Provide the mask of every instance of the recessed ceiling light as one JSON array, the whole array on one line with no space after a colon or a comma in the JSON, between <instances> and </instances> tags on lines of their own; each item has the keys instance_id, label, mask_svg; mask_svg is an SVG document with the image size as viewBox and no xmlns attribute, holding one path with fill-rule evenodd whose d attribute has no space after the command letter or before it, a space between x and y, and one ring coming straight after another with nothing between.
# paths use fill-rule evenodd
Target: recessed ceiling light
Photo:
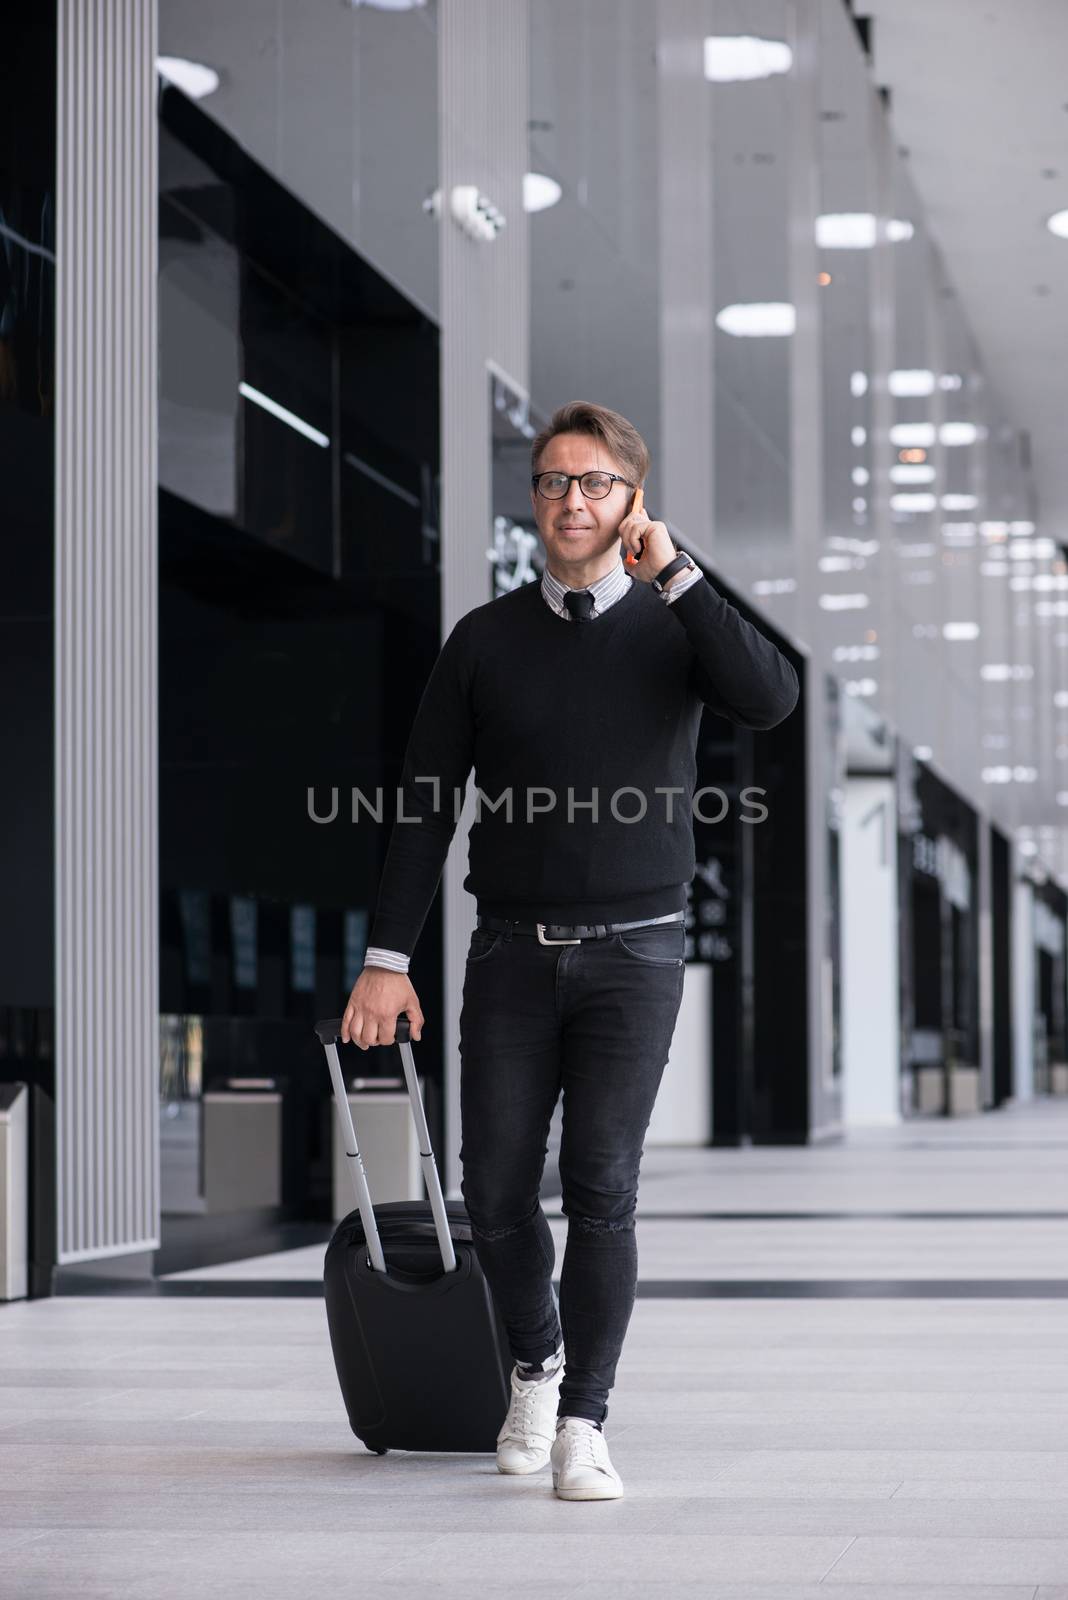
<instances>
[{"instance_id":1,"label":"recessed ceiling light","mask_svg":"<svg viewBox=\"0 0 1068 1600\"><path fill-rule=\"evenodd\" d=\"M427 0L349 0L350 6L354 9L362 5L385 11L403 11L424 7Z\"/></svg>"},{"instance_id":2,"label":"recessed ceiling light","mask_svg":"<svg viewBox=\"0 0 1068 1600\"><path fill-rule=\"evenodd\" d=\"M872 213L831 213L817 216L815 227L817 245L822 248L870 248L875 244L876 230L876 219Z\"/></svg>"},{"instance_id":3,"label":"recessed ceiling light","mask_svg":"<svg viewBox=\"0 0 1068 1600\"><path fill-rule=\"evenodd\" d=\"M979 430L976 424L962 421L948 421L940 425L939 432L939 437L942 444L948 446L964 446L973 444L979 436Z\"/></svg>"},{"instance_id":4,"label":"recessed ceiling light","mask_svg":"<svg viewBox=\"0 0 1068 1600\"><path fill-rule=\"evenodd\" d=\"M925 369L896 369L890 372L888 383L890 394L896 397L912 397L925 396L932 393L935 385L934 373Z\"/></svg>"},{"instance_id":5,"label":"recessed ceiling light","mask_svg":"<svg viewBox=\"0 0 1068 1600\"><path fill-rule=\"evenodd\" d=\"M772 302L767 303L753 302L728 305L718 312L715 319L717 327L726 333L738 337L779 337L791 335L795 330L796 319L794 306L790 303Z\"/></svg>"},{"instance_id":6,"label":"recessed ceiling light","mask_svg":"<svg viewBox=\"0 0 1068 1600\"><path fill-rule=\"evenodd\" d=\"M926 448L933 445L935 437L934 425L928 421L917 423L899 423L891 426L889 436L892 444L899 447L917 447Z\"/></svg>"},{"instance_id":7,"label":"recessed ceiling light","mask_svg":"<svg viewBox=\"0 0 1068 1600\"><path fill-rule=\"evenodd\" d=\"M1062 238L1068 238L1068 209L1056 212L1047 218L1046 227L1056 236Z\"/></svg>"},{"instance_id":8,"label":"recessed ceiling light","mask_svg":"<svg viewBox=\"0 0 1068 1600\"><path fill-rule=\"evenodd\" d=\"M877 237L877 219L873 213L828 213L817 216L815 228L817 246L829 249L869 249L874 247ZM889 242L899 242L913 236L913 224L900 219L889 219L886 226Z\"/></svg>"},{"instance_id":9,"label":"recessed ceiling light","mask_svg":"<svg viewBox=\"0 0 1068 1600\"><path fill-rule=\"evenodd\" d=\"M980 675L983 680L992 681L1006 682L1023 675L1022 669L1014 667L1014 664L1006 662L983 663L980 668ZM1002 740L1002 747L1006 741Z\"/></svg>"},{"instance_id":10,"label":"recessed ceiling light","mask_svg":"<svg viewBox=\"0 0 1068 1600\"><path fill-rule=\"evenodd\" d=\"M157 71L164 79L178 88L191 99L199 100L216 91L220 81L218 72L206 65L182 58L170 56L158 56L156 61Z\"/></svg>"},{"instance_id":11,"label":"recessed ceiling light","mask_svg":"<svg viewBox=\"0 0 1068 1600\"><path fill-rule=\"evenodd\" d=\"M751 81L789 72L793 59L792 51L785 41L743 35L733 36L706 36L704 42L704 74L707 80L715 82Z\"/></svg>"},{"instance_id":12,"label":"recessed ceiling light","mask_svg":"<svg viewBox=\"0 0 1068 1600\"><path fill-rule=\"evenodd\" d=\"M562 193L561 185L549 175L533 172L526 172L523 179L523 209L530 214L553 206L560 200Z\"/></svg>"}]
</instances>

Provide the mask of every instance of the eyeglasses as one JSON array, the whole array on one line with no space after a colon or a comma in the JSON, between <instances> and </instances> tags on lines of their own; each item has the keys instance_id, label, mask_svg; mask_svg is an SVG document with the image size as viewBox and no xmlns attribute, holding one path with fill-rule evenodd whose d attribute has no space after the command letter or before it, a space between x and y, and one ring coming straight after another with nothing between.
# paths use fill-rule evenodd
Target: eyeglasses
<instances>
[{"instance_id":1,"label":"eyeglasses","mask_svg":"<svg viewBox=\"0 0 1068 1600\"><path fill-rule=\"evenodd\" d=\"M572 481L578 481L583 495L591 499L605 498L611 491L614 483L619 482L631 487L630 481L618 474L601 471L589 471L582 474L566 474L562 472L545 472L533 474L531 480L533 487L546 499L557 500L565 498Z\"/></svg>"}]
</instances>

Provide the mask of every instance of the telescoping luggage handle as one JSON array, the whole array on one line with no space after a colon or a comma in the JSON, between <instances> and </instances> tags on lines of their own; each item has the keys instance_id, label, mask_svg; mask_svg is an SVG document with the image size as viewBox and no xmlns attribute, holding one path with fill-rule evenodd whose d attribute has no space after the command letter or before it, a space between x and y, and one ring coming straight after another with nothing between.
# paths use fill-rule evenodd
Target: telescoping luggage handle
<instances>
[{"instance_id":1,"label":"telescoping luggage handle","mask_svg":"<svg viewBox=\"0 0 1068 1600\"><path fill-rule=\"evenodd\" d=\"M338 1053L342 1018L332 1018L316 1023L315 1030L325 1049L357 1200L373 1270L386 1273L387 1269L364 1167L357 1141ZM413 1117L417 1132L421 1162L445 1271L454 1271L457 1266L439 1177L419 1088L410 1039L410 1018L402 1011L396 1021L395 1040L399 1048Z\"/></svg>"}]
</instances>

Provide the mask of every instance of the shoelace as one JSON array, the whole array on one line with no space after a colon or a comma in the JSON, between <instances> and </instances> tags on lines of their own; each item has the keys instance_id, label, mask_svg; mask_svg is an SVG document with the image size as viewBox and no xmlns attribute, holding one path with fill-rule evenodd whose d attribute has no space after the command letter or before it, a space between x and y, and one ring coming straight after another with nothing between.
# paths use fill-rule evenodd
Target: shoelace
<instances>
[{"instance_id":1,"label":"shoelace","mask_svg":"<svg viewBox=\"0 0 1068 1600\"><path fill-rule=\"evenodd\" d=\"M605 1464L600 1458L597 1446L604 1438L594 1429L590 1428L564 1429L567 1445L567 1466L578 1465L590 1465L603 1470Z\"/></svg>"},{"instance_id":2,"label":"shoelace","mask_svg":"<svg viewBox=\"0 0 1068 1600\"><path fill-rule=\"evenodd\" d=\"M526 1388L516 1388L513 1393L508 1419L507 1436L524 1439L535 1432L534 1421L534 1409L537 1385Z\"/></svg>"}]
</instances>

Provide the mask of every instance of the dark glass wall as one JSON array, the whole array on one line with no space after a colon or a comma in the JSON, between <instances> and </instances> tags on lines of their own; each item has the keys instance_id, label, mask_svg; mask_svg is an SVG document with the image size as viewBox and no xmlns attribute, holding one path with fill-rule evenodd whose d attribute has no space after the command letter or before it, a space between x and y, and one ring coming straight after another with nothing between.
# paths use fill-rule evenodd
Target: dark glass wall
<instances>
[{"instance_id":1,"label":"dark glass wall","mask_svg":"<svg viewBox=\"0 0 1068 1600\"><path fill-rule=\"evenodd\" d=\"M440 644L438 533L438 334L433 324L175 89L161 95L160 190L160 753L161 1007L176 1050L163 1085L170 1104L236 1078L269 1080L284 1097L282 1210L291 1219L329 1216L329 1081L311 1021L339 1013L362 965L409 727ZM439 1135L441 1055L440 924L434 905L413 959L412 977L429 1020L421 1052L432 1131ZM359 1062L365 1074L396 1068L372 1051ZM352 822L354 790L366 800Z\"/></svg>"},{"instance_id":2,"label":"dark glass wall","mask_svg":"<svg viewBox=\"0 0 1068 1600\"><path fill-rule=\"evenodd\" d=\"M914 1111L951 1113L972 1108L979 1071L979 1015L978 818L972 806L926 764L903 757L905 771L899 847L899 886L903 1067L911 1082L907 1102Z\"/></svg>"},{"instance_id":3,"label":"dark glass wall","mask_svg":"<svg viewBox=\"0 0 1068 1600\"><path fill-rule=\"evenodd\" d=\"M538 533L530 499L531 443L546 419L531 408L528 401L491 370L488 386L488 426L491 445L493 541L486 598L495 598L527 582L540 582L545 566L545 550Z\"/></svg>"},{"instance_id":4,"label":"dark glass wall","mask_svg":"<svg viewBox=\"0 0 1068 1600\"><path fill-rule=\"evenodd\" d=\"M712 970L712 1116L714 1145L805 1143L817 1130L822 1113L811 1095L808 1029L806 905L810 887L807 874L804 696L812 690L807 661L716 572L709 575L716 589L787 656L798 672L801 698L793 713L775 728L757 732L737 726L707 709L703 715L697 749L697 786L706 790L694 819L696 869L691 891L687 948L688 960L708 962Z\"/></svg>"},{"instance_id":5,"label":"dark glass wall","mask_svg":"<svg viewBox=\"0 0 1068 1600\"><path fill-rule=\"evenodd\" d=\"M0 719L5 779L0 792L0 1081L26 1081L30 1088L31 1190L29 1200L31 1294L48 1294L55 1251L53 1109L54 1105L53 726L54 374L55 297L56 21L53 4L23 8L6 23L0 58L0 526Z\"/></svg>"},{"instance_id":6,"label":"dark glass wall","mask_svg":"<svg viewBox=\"0 0 1068 1600\"><path fill-rule=\"evenodd\" d=\"M1033 1001L1034 1077L1034 1094L1068 1094L1068 1019L1066 1015L1066 929L1068 925L1068 896L1049 878L1034 887L1035 980Z\"/></svg>"},{"instance_id":7,"label":"dark glass wall","mask_svg":"<svg viewBox=\"0 0 1068 1600\"><path fill-rule=\"evenodd\" d=\"M992 974L993 1108L997 1107L1014 1095L1014 1085L1011 979L1012 891L1011 845L1007 835L994 825L990 826L992 937Z\"/></svg>"}]
</instances>

